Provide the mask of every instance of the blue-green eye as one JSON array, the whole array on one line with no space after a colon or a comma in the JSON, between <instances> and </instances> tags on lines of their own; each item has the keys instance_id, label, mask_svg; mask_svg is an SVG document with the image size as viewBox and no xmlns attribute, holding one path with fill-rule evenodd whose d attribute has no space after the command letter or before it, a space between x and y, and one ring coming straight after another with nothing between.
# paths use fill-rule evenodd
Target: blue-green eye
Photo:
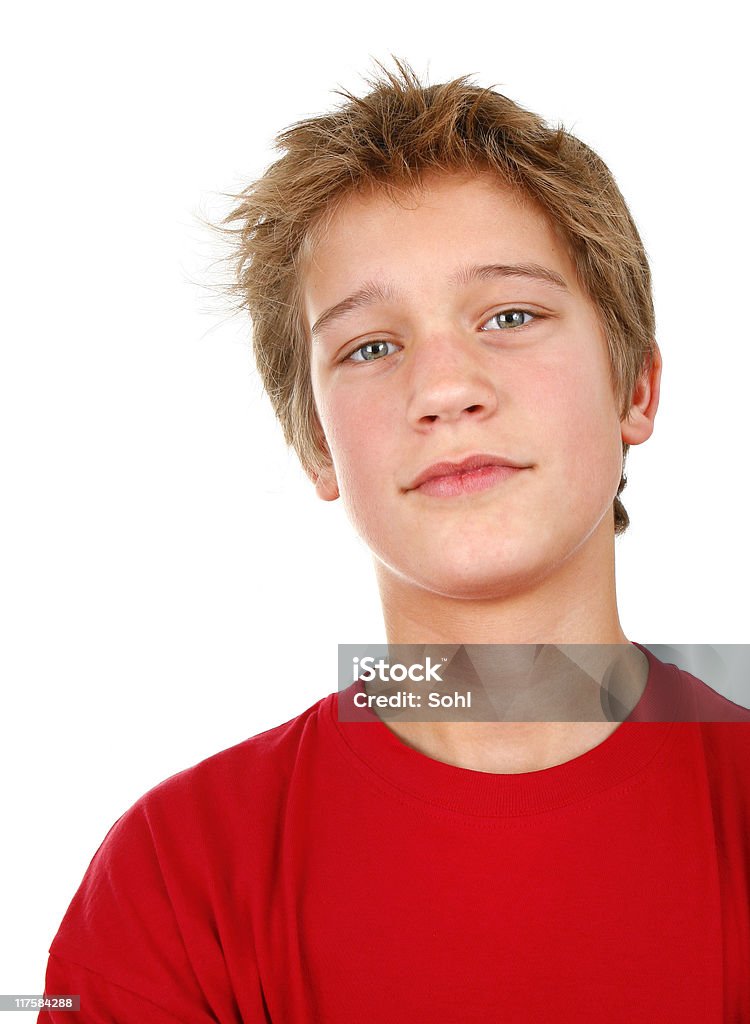
<instances>
[{"instance_id":1,"label":"blue-green eye","mask_svg":"<svg viewBox=\"0 0 750 1024\"><path fill-rule=\"evenodd\" d=\"M508 310L494 314L485 324L491 324L494 320L497 325L495 329L506 329L524 326L528 322L524 317L534 319L537 315L524 310ZM481 330L487 330L487 326L483 326Z\"/></svg>"},{"instance_id":2,"label":"blue-green eye","mask_svg":"<svg viewBox=\"0 0 750 1024\"><path fill-rule=\"evenodd\" d=\"M375 361L391 353L387 351L387 347L395 344L383 339L376 339L365 343L357 348L349 355L348 359L352 361Z\"/></svg>"}]
</instances>

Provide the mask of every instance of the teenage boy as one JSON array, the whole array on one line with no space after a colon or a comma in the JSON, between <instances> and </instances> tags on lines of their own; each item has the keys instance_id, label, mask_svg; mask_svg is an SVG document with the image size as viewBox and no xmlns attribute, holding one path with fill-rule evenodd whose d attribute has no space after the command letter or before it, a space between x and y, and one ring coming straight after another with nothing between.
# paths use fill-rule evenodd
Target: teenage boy
<instances>
[{"instance_id":1,"label":"teenage boy","mask_svg":"<svg viewBox=\"0 0 750 1024\"><path fill-rule=\"evenodd\" d=\"M497 646L499 664L517 674L567 646L620 648L637 687L629 720L479 722L343 720L334 692L288 723L238 744L157 785L118 820L103 840L51 946L46 992L81 994L81 1021L129 1024L444 1022L709 1022L750 1020L750 715L625 637L618 618L613 541L629 524L621 499L624 455L652 433L661 375L646 257L633 221L607 168L587 146L496 93L459 80L426 88L399 62L363 99L347 94L341 110L294 125L279 137L284 154L240 196L228 223L237 225L237 288L253 319L257 361L285 432L323 499L342 498L355 527L372 549L389 644Z\"/></svg>"}]
</instances>

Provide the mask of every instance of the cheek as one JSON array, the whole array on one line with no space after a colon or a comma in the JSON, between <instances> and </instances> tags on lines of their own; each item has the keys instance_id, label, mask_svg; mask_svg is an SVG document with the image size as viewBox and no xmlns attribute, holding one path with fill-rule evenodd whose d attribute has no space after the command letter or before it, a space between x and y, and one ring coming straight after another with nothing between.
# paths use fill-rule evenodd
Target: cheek
<instances>
[{"instance_id":1,"label":"cheek","mask_svg":"<svg viewBox=\"0 0 750 1024\"><path fill-rule=\"evenodd\" d=\"M375 400L369 395L366 405L350 392L345 394L343 389L339 394L332 392L320 410L321 418L334 462L342 498L346 504L356 509L368 509L385 490L386 471L394 466L393 456L389 448L393 431L393 415L385 406L385 402Z\"/></svg>"},{"instance_id":2,"label":"cheek","mask_svg":"<svg viewBox=\"0 0 750 1024\"><path fill-rule=\"evenodd\" d=\"M619 483L622 465L622 453L619 419L606 368L598 363L590 366L580 363L575 373L568 369L556 374L541 383L537 400L546 424L545 445L551 465L555 466L560 485L572 496L595 505L608 502L610 493L614 494Z\"/></svg>"},{"instance_id":3,"label":"cheek","mask_svg":"<svg viewBox=\"0 0 750 1024\"><path fill-rule=\"evenodd\" d=\"M330 385L324 389L313 387L319 416L327 441L335 462L342 461L349 450L359 445L363 417L361 410L348 390Z\"/></svg>"}]
</instances>

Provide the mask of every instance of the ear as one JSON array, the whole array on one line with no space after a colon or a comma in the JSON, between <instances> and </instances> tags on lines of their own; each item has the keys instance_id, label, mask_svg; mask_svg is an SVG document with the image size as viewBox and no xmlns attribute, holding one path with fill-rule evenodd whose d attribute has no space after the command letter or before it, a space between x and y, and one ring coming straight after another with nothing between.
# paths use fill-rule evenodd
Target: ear
<instances>
[{"instance_id":1,"label":"ear","mask_svg":"<svg viewBox=\"0 0 750 1024\"><path fill-rule=\"evenodd\" d=\"M662 366L662 357L658 346L654 340L654 350L650 366L644 371L636 384L629 413L621 422L621 434L623 442L632 445L642 443L650 437L653 431L654 421L658 406Z\"/></svg>"},{"instance_id":2,"label":"ear","mask_svg":"<svg viewBox=\"0 0 750 1024\"><path fill-rule=\"evenodd\" d=\"M329 501L335 501L339 496L338 484L334 467L330 457L326 465L323 469L309 473L318 495L322 500Z\"/></svg>"},{"instance_id":3,"label":"ear","mask_svg":"<svg viewBox=\"0 0 750 1024\"><path fill-rule=\"evenodd\" d=\"M303 464L304 470L313 484L318 495L322 500L329 501L336 500L339 496L338 481L326 440L322 438L319 449L322 456L320 469L316 466L309 467Z\"/></svg>"},{"instance_id":4,"label":"ear","mask_svg":"<svg viewBox=\"0 0 750 1024\"><path fill-rule=\"evenodd\" d=\"M314 486L317 494L324 501L335 501L339 496L339 491L337 478L326 437L319 419L316 413L313 422L313 432L314 436L313 445L317 457L312 458L309 464L301 458L302 467Z\"/></svg>"}]
</instances>

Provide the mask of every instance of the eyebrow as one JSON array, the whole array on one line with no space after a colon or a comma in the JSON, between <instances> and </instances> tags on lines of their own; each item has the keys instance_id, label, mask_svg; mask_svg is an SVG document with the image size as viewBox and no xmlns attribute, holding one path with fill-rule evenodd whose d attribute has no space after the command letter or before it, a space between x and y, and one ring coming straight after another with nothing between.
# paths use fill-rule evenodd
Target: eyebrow
<instances>
[{"instance_id":1,"label":"eyebrow","mask_svg":"<svg viewBox=\"0 0 750 1024\"><path fill-rule=\"evenodd\" d=\"M491 280L499 278L522 278L541 281L558 290L569 293L569 288L564 278L555 271L534 263L496 264L470 265L462 267L449 279L449 286L465 286L475 281ZM371 281L366 283L354 293L325 310L312 326L311 333L313 339L333 323L354 311L379 302L395 302L399 296L398 291L389 283Z\"/></svg>"}]
</instances>

